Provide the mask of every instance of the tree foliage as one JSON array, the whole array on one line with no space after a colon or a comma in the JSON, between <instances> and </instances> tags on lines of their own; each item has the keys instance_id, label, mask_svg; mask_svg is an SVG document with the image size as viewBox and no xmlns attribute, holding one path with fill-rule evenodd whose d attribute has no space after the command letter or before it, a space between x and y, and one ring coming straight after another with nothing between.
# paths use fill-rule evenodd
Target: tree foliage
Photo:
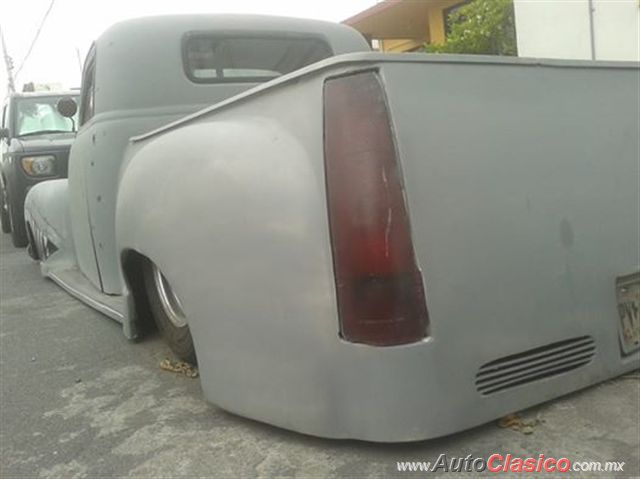
<instances>
[{"instance_id":1,"label":"tree foliage","mask_svg":"<svg viewBox=\"0 0 640 479\"><path fill-rule=\"evenodd\" d=\"M474 0L452 13L449 18L450 32L444 44L425 44L426 51L432 53L454 53L500 55L506 55L513 56L517 55L514 10L512 0Z\"/></svg>"}]
</instances>

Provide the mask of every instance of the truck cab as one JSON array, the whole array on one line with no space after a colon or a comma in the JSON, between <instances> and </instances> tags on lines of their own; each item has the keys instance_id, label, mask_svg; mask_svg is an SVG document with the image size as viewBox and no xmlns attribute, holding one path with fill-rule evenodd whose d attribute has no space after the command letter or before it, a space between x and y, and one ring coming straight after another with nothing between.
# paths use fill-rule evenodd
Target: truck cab
<instances>
[{"instance_id":1,"label":"truck cab","mask_svg":"<svg viewBox=\"0 0 640 479\"><path fill-rule=\"evenodd\" d=\"M29 196L27 216L29 234L33 237L30 253L42 262L43 273L64 285L70 291L83 291L79 296L96 298L97 304L110 303L103 311L121 322L127 309L122 299L124 285L115 240L115 209L122 164L132 137L155 129L262 84L334 55L369 50L369 45L359 33L348 27L326 22L273 17L226 15L182 15L141 18L125 21L112 26L95 41L85 60L79 104L78 132L69 156L69 179L46 182ZM164 185L168 195L175 194L179 180L176 176L176 183ZM127 336L136 334L124 325ZM178 155L175 159L178 168L181 162Z\"/></svg>"}]
</instances>

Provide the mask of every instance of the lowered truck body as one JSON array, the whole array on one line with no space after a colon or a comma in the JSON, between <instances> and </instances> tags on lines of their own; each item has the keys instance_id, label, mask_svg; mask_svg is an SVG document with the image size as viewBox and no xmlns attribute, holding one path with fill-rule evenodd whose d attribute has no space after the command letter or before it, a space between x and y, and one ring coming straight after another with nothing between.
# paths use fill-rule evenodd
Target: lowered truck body
<instances>
[{"instance_id":1,"label":"lowered truck body","mask_svg":"<svg viewBox=\"0 0 640 479\"><path fill-rule=\"evenodd\" d=\"M154 302L148 285L157 284L167 313L180 310L193 342L206 397L229 411L283 427L319 436L384 441L418 440L449 434L638 368L639 173L638 64L549 61L479 57L355 53L324 60L259 86L153 132L132 138L119 166L114 208L114 266L119 272L116 295L76 293L118 313L128 335L135 336L149 301ZM55 234L39 199L47 195L47 186L37 185L27 199L27 222L45 246ZM54 277L69 266L83 276L72 255L56 245L55 252L38 249L44 272ZM57 212L72 231L79 219ZM157 283L145 281L145 271L155 272ZM106 246L94 245L96 256Z\"/></svg>"}]
</instances>

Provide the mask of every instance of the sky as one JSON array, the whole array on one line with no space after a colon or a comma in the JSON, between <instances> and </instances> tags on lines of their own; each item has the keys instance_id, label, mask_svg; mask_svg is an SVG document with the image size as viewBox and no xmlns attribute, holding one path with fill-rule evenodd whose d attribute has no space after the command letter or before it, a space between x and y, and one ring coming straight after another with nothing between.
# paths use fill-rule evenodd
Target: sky
<instances>
[{"instance_id":1,"label":"sky","mask_svg":"<svg viewBox=\"0 0 640 479\"><path fill-rule=\"evenodd\" d=\"M21 91L23 83L59 83L63 88L80 87L81 64L93 40L112 24L124 19L150 15L183 13L244 13L276 15L325 20L339 22L374 5L377 0L55 0L52 8L31 53L26 60L15 81L17 91ZM0 26L3 32L8 52L14 62L14 76L22 63L44 15L52 0L3 0L0 10ZM6 96L7 77L4 62L0 60L0 100Z\"/></svg>"}]
</instances>

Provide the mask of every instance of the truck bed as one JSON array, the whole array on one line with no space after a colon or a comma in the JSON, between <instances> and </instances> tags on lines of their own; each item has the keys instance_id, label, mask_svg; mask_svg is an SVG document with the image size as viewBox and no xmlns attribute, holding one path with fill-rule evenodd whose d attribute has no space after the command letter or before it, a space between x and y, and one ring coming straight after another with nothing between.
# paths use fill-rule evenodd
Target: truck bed
<instances>
[{"instance_id":1,"label":"truck bed","mask_svg":"<svg viewBox=\"0 0 640 479\"><path fill-rule=\"evenodd\" d=\"M455 56L356 54L334 58L273 81L134 141L117 198L119 246L122 251L135 250L159 263L182 300L196 346L205 395L221 407L263 421L312 434L382 441L425 439L459 431L639 367L638 345L623 343L617 307L616 279L639 271L639 129L638 64L548 61ZM353 343L340 336L334 262L328 216L324 150L323 94L326 81L373 71L383 87L402 176L416 262L422 277L429 319L426 337L412 344L384 347ZM177 174L184 186L178 195L167 196L156 184L171 184ZM197 220L180 212L201 210L206 205L206 216ZM179 150L182 156L179 173L173 159ZM144 175L151 167L160 172L150 179ZM163 211L163 218L151 218L148 211Z\"/></svg>"}]
</instances>

